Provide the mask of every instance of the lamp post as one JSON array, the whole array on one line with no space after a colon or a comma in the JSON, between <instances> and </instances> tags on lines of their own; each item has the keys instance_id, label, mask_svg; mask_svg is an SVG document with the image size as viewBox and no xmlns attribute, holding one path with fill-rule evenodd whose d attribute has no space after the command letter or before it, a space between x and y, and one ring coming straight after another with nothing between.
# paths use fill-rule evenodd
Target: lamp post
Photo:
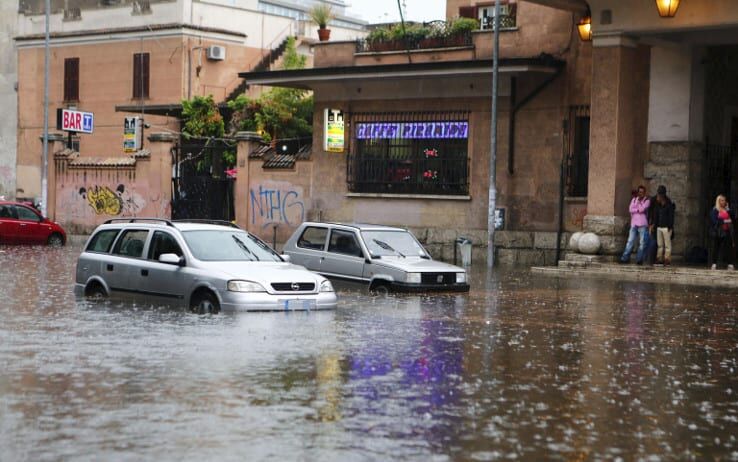
<instances>
[{"instance_id":1,"label":"lamp post","mask_svg":"<svg viewBox=\"0 0 738 462\"><path fill-rule=\"evenodd\" d=\"M40 208L43 216L47 217L48 209L47 203L48 199L48 117L49 95L49 65L50 53L49 49L50 33L50 25L49 27L51 5L50 7L50 0L46 0L45 5L45 37L44 70L44 103L43 113L44 123L42 161L41 201Z\"/></svg>"},{"instance_id":2,"label":"lamp post","mask_svg":"<svg viewBox=\"0 0 738 462\"><path fill-rule=\"evenodd\" d=\"M591 17L591 13L588 11L579 21L577 25L578 32L579 36L582 41L592 41Z\"/></svg>"},{"instance_id":3,"label":"lamp post","mask_svg":"<svg viewBox=\"0 0 738 462\"><path fill-rule=\"evenodd\" d=\"M658 11L660 17L665 18L669 18L674 17L678 9L681 0L656 0L656 4Z\"/></svg>"},{"instance_id":4,"label":"lamp post","mask_svg":"<svg viewBox=\"0 0 738 462\"><path fill-rule=\"evenodd\" d=\"M493 42L494 40L493 63L492 98L491 119L491 145L489 165L488 219L488 251L487 264L488 268L494 268L494 246L495 224L496 198L496 168L497 146L497 102L498 80L499 68L498 70L500 10L500 0L495 0L495 10L493 26Z\"/></svg>"}]
</instances>

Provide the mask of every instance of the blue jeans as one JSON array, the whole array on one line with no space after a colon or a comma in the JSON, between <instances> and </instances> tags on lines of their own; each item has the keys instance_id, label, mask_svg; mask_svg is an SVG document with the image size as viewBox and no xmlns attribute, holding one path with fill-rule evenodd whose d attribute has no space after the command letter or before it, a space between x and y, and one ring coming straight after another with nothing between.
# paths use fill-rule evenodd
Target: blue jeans
<instances>
[{"instance_id":1,"label":"blue jeans","mask_svg":"<svg viewBox=\"0 0 738 462\"><path fill-rule=\"evenodd\" d=\"M636 260L638 262L643 262L648 241L648 226L632 226L630 229L628 240L624 251L621 257L621 262L628 262L634 246L637 235L639 240L638 250Z\"/></svg>"}]
</instances>

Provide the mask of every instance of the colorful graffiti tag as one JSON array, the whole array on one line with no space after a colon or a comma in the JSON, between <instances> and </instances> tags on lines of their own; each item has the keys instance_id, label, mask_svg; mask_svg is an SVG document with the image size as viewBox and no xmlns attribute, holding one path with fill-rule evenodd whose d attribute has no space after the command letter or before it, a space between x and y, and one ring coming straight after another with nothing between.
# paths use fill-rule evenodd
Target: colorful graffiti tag
<instances>
[{"instance_id":1,"label":"colorful graffiti tag","mask_svg":"<svg viewBox=\"0 0 738 462\"><path fill-rule=\"evenodd\" d=\"M137 213L144 205L142 200L126 191L125 186L120 183L114 191L107 186L93 186L89 188L81 187L78 194L84 199L97 215L110 215L133 214Z\"/></svg>"},{"instance_id":2,"label":"colorful graffiti tag","mask_svg":"<svg viewBox=\"0 0 738 462\"><path fill-rule=\"evenodd\" d=\"M288 226L296 226L304 221L305 209L300 188L269 186L260 185L257 190L250 188L251 223L255 225L259 223L263 228L275 224L284 224Z\"/></svg>"}]
</instances>

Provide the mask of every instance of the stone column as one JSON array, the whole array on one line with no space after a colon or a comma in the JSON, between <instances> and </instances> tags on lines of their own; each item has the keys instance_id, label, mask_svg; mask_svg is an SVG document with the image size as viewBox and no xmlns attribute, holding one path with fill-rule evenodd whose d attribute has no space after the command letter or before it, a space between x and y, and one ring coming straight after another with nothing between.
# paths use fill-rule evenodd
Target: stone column
<instances>
[{"instance_id":1,"label":"stone column","mask_svg":"<svg viewBox=\"0 0 738 462\"><path fill-rule=\"evenodd\" d=\"M48 190L47 199L47 217L54 221L56 217L56 205L57 173L57 163L55 159L55 154L64 150L66 146L67 139L65 134L61 133L49 133L48 138L48 165L47 186ZM41 142L43 142L43 136L40 136Z\"/></svg>"},{"instance_id":2,"label":"stone column","mask_svg":"<svg viewBox=\"0 0 738 462\"><path fill-rule=\"evenodd\" d=\"M248 229L250 221L248 216L251 212L250 208L249 185L250 172L249 171L249 155L257 146L262 140L261 136L255 132L242 131L236 133L235 138L238 142L237 149L237 175L235 187L235 195L234 199L236 223L243 229Z\"/></svg>"},{"instance_id":3,"label":"stone column","mask_svg":"<svg viewBox=\"0 0 738 462\"><path fill-rule=\"evenodd\" d=\"M174 134L167 132L155 132L148 135L147 139L149 142L148 148L150 156L149 160L148 171L140 167L138 162L141 162L142 158L138 159L136 168L137 174L140 172L145 175L149 184L151 189L159 189L159 205L158 213L160 218L172 219L172 168L173 164L172 159L172 150L178 138Z\"/></svg>"},{"instance_id":4,"label":"stone column","mask_svg":"<svg viewBox=\"0 0 738 462\"><path fill-rule=\"evenodd\" d=\"M648 95L648 47L639 47L631 40L622 36L609 36L594 40L593 46L593 65L589 173L587 214L584 218L584 230L597 233L601 237L603 251L608 254L616 254L622 251L629 222L628 206L631 198L631 190L643 181L643 161L645 157Z\"/></svg>"}]
</instances>

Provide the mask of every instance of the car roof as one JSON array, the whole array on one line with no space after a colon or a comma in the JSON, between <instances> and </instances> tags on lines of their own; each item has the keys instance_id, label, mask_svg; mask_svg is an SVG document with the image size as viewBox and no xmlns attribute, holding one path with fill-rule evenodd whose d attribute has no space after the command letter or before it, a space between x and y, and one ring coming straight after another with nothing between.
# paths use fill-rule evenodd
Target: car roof
<instances>
[{"instance_id":1,"label":"car roof","mask_svg":"<svg viewBox=\"0 0 738 462\"><path fill-rule=\"evenodd\" d=\"M305 222L304 225L331 226L341 226L354 228L363 231L407 231L406 229L398 227L394 227L385 225L371 224L365 223L351 223L329 222Z\"/></svg>"},{"instance_id":2,"label":"car roof","mask_svg":"<svg viewBox=\"0 0 738 462\"><path fill-rule=\"evenodd\" d=\"M171 221L166 219L152 218L124 218L120 219L111 219L98 226L98 229L121 228L147 228L176 229L180 231L209 230L218 230L245 231L240 228L241 227L194 221L193 222L179 221Z\"/></svg>"}]
</instances>

